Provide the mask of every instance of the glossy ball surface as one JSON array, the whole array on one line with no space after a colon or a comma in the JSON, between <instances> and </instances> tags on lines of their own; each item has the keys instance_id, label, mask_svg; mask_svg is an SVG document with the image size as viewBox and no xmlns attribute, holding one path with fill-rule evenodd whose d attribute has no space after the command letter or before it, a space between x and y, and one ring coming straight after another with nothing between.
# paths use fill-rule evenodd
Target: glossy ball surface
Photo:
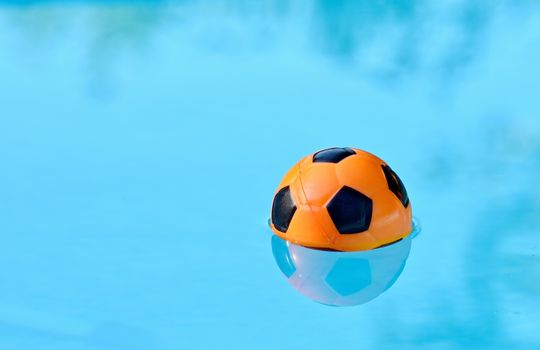
<instances>
[{"instance_id":1,"label":"glossy ball surface","mask_svg":"<svg viewBox=\"0 0 540 350\"><path fill-rule=\"evenodd\" d=\"M304 157L287 172L277 189L272 206L270 226L274 233L285 240L307 247L344 251L368 250L390 244L407 236L412 230L412 212L411 205L406 189L398 175L381 159L370 153L355 148L329 148Z\"/></svg>"}]
</instances>

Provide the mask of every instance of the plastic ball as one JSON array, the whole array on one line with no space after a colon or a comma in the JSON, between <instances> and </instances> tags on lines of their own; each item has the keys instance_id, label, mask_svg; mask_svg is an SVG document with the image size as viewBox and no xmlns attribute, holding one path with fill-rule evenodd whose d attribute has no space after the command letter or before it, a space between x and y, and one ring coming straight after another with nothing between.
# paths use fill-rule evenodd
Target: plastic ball
<instances>
[{"instance_id":1,"label":"plastic ball","mask_svg":"<svg viewBox=\"0 0 540 350\"><path fill-rule=\"evenodd\" d=\"M272 239L272 249L275 260L279 268L290 284L303 295L319 303L334 306L350 306L362 304L371 301L387 290L397 281L405 266L411 247L412 237L408 237L392 245L368 251L348 252L338 252L307 248L286 241L273 234Z\"/></svg>"},{"instance_id":2,"label":"plastic ball","mask_svg":"<svg viewBox=\"0 0 540 350\"><path fill-rule=\"evenodd\" d=\"M343 251L369 250L394 243L407 236L412 230L412 208L406 189L398 175L381 159L370 153L355 148L329 148L304 157L288 171L282 180L275 194L272 205L270 225L273 232L285 240L307 247Z\"/></svg>"}]
</instances>

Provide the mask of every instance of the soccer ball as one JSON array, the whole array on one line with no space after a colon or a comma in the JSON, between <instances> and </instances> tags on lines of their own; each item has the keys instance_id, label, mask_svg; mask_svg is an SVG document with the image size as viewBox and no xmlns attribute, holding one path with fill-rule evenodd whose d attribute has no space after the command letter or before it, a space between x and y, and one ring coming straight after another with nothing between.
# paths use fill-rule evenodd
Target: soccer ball
<instances>
[{"instance_id":1,"label":"soccer ball","mask_svg":"<svg viewBox=\"0 0 540 350\"><path fill-rule=\"evenodd\" d=\"M335 306L349 306L362 304L372 300L390 288L397 280L403 270L411 248L411 236L389 246L367 251L349 252L339 252L308 248L290 243L273 234L272 239L272 250L276 263L291 285L302 294L315 301L323 304Z\"/></svg>"},{"instance_id":2,"label":"soccer ball","mask_svg":"<svg viewBox=\"0 0 540 350\"><path fill-rule=\"evenodd\" d=\"M398 176L384 161L372 154L358 149L348 148L329 148L305 157L289 170L281 182L275 194L272 207L270 225L273 232L285 240L307 247L345 251L369 250L390 244L406 237L412 230L412 212L411 205L406 189Z\"/></svg>"}]
</instances>

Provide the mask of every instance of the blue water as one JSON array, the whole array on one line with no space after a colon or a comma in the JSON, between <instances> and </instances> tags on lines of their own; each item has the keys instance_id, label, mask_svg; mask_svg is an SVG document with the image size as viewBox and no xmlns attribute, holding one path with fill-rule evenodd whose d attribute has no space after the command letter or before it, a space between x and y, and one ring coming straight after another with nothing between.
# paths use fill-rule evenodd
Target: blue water
<instances>
[{"instance_id":1,"label":"blue water","mask_svg":"<svg viewBox=\"0 0 540 350\"><path fill-rule=\"evenodd\" d=\"M276 0L262 1L29 1L0 1L0 297L0 350L330 349L540 349L540 67L540 4L534 1L296 1ZM423 232L413 240L405 269L391 288L367 304L351 307L327 307L304 297L289 284L274 261L267 222L273 194L282 176L300 157L329 146L352 146L373 152L391 164L405 184Z\"/></svg>"}]
</instances>

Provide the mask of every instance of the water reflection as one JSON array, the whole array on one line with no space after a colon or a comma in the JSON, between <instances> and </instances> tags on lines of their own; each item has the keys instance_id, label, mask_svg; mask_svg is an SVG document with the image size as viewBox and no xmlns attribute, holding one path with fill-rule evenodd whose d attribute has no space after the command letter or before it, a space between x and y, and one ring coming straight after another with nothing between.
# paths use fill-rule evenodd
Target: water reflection
<instances>
[{"instance_id":1,"label":"water reflection","mask_svg":"<svg viewBox=\"0 0 540 350\"><path fill-rule=\"evenodd\" d=\"M48 38L52 44L60 35L77 30L85 39L79 42L87 47L91 67L96 67L97 73L106 74L103 64L112 63L107 59L134 48L142 53L152 51L152 42L160 38L164 28L168 31L178 31L174 34L176 45L201 49L201 42L208 49L228 54L230 45L236 46L235 52L243 50L256 52L277 37L284 40L294 32L298 44L307 42L341 65L356 69L362 76L384 82L393 81L407 74L425 71L436 77L450 78L479 55L487 40L491 22L502 11L517 9L523 12L536 4L532 2L506 2L497 4L462 1L444 1L430 4L426 2L388 1L321 0L308 2L302 6L283 0L271 0L255 4L244 1L217 1L210 5L201 1L115 1L113 6L106 6L104 1L82 1L93 6L88 8L68 7L57 1L0 1L0 19L17 28L24 38L31 43Z\"/></svg>"},{"instance_id":2,"label":"water reflection","mask_svg":"<svg viewBox=\"0 0 540 350\"><path fill-rule=\"evenodd\" d=\"M285 52L288 70L308 64L322 57L373 82L393 82L404 76L453 78L479 56L484 55L487 72L472 64L473 81L464 79L458 106L446 113L428 108L424 99L415 99L413 94L389 94L376 102L382 106L404 106L395 101L411 99L410 107L379 116L404 113L412 124L428 130L411 153L402 153L404 165L417 158L418 171L410 171L411 183L428 225L437 230L408 261L407 277L416 258L421 269L415 270L408 290L403 277L385 300L406 297L409 303L389 303L368 319L376 339L373 348L499 348L539 349L540 339L535 328L540 317L539 203L540 139L538 132L538 105L532 91L538 91L537 69L522 63L536 61L537 26L521 27L540 2L526 1L481 2L464 0L431 2L327 0L309 1L305 7L292 6L289 1L216 1L211 4L200 1L114 1L114 7L103 1L84 0L68 6L60 1L0 1L0 63L8 63L0 69L4 77L12 66L37 66L47 70L54 57L61 58L66 70L57 72L60 81L73 72L72 65L89 67L91 80L103 88L103 81L139 72L138 60L153 55L144 66L156 72L181 69L188 55L194 61L216 54L235 58L241 68L245 52L260 53L261 46L270 47L254 65L263 72L267 63ZM400 266L396 265L384 276L389 283L370 287L364 274L357 274L356 287L366 284L365 293L358 292L360 304L378 295L399 276ZM293 252L299 256L306 251L277 242L277 261L284 274L294 276L303 265L291 265ZM334 99L337 113L370 114L358 102L338 108L339 98L321 94L316 99ZM320 299L327 296L331 304L346 298L325 284L325 277L313 275L323 288ZM379 139L388 137L386 132L399 126L385 127L385 133L361 119L350 128L366 128ZM300 136L323 142L329 131L312 130ZM43 92L56 84L37 75L34 85ZM226 139L231 148L246 149L246 139ZM404 144L400 138L385 141L394 153ZM493 110L509 115L501 124L489 114ZM21 125L30 115L45 116L22 107ZM94 343L101 344L111 337L98 331ZM127 103L113 112L131 116ZM331 340L341 347L345 329ZM341 81L329 81L327 85L340 92ZM259 115L239 108L249 121ZM176 76L167 88L179 90ZM57 134L51 133L52 140L64 147ZM30 149L32 145L21 138L21 148ZM269 166L263 169L253 165L254 172L266 173ZM128 80L119 86L126 90L133 82ZM263 136L253 148L260 147L266 140ZM27 158L39 159L39 154L28 153ZM486 42L499 44L487 51ZM321 260L329 264L339 265L334 259ZM112 130L120 135L131 128ZM170 107L152 107L160 113ZM69 114L67 107L53 112ZM7 96L20 93L6 88ZM172 325L178 318L163 318ZM409 84L406 90L415 91L415 84ZM215 328L228 329L216 321ZM308 112L305 121L314 124ZM267 316L281 319L282 313ZM140 323L152 323L146 316ZM202 95L205 102L214 96ZM425 282L421 289L414 281ZM319 77L327 82L330 74ZM62 107L67 98L56 102ZM529 118L529 124L518 121ZM264 184L270 177L259 180Z\"/></svg>"},{"instance_id":3,"label":"water reflection","mask_svg":"<svg viewBox=\"0 0 540 350\"><path fill-rule=\"evenodd\" d=\"M374 299L392 286L396 281L403 270L411 248L412 235L392 245L368 251L350 252L341 252L312 249L293 244L273 235L271 241L273 255L280 270L287 278L289 283L302 294L315 301L323 304L335 306L350 306L362 304Z\"/></svg>"},{"instance_id":4,"label":"water reflection","mask_svg":"<svg viewBox=\"0 0 540 350\"><path fill-rule=\"evenodd\" d=\"M430 286L429 292L413 306L403 305L404 311L385 310L377 329L379 341L394 348L413 347L418 344L444 344L443 349L487 348L492 349L538 349L540 338L531 320L540 318L540 228L540 187L535 186L540 169L540 134L537 126L520 118L503 118L491 118L490 125L482 125L475 133L481 142L459 143L448 142L435 153L436 157L432 161L445 176L437 177L427 173L424 182L445 199L432 199L432 205L444 204L449 210L447 215L463 218L457 225L439 226L438 240L445 242L445 249L437 249L437 254L446 264L432 263L441 267L448 284L443 288ZM452 206L452 194L445 195L446 188L475 205ZM390 322L403 331L397 334L384 326ZM423 302L427 306L424 314L414 313ZM434 161L440 157L448 157L442 165ZM463 240L452 250L451 240ZM444 239L450 233L453 239ZM434 240L430 247L436 247Z\"/></svg>"},{"instance_id":5,"label":"water reflection","mask_svg":"<svg viewBox=\"0 0 540 350\"><path fill-rule=\"evenodd\" d=\"M409 74L427 73L433 78L445 80L455 78L457 73L483 53L483 49L489 40L490 25L500 13L524 9L534 6L533 2L510 1L502 3L490 3L474 1L442 1L436 2L417 1L413 2L398 0L390 1L318 0L314 6L317 42L323 50L344 64L354 67L363 76L370 77L381 82L390 82Z\"/></svg>"}]
</instances>

